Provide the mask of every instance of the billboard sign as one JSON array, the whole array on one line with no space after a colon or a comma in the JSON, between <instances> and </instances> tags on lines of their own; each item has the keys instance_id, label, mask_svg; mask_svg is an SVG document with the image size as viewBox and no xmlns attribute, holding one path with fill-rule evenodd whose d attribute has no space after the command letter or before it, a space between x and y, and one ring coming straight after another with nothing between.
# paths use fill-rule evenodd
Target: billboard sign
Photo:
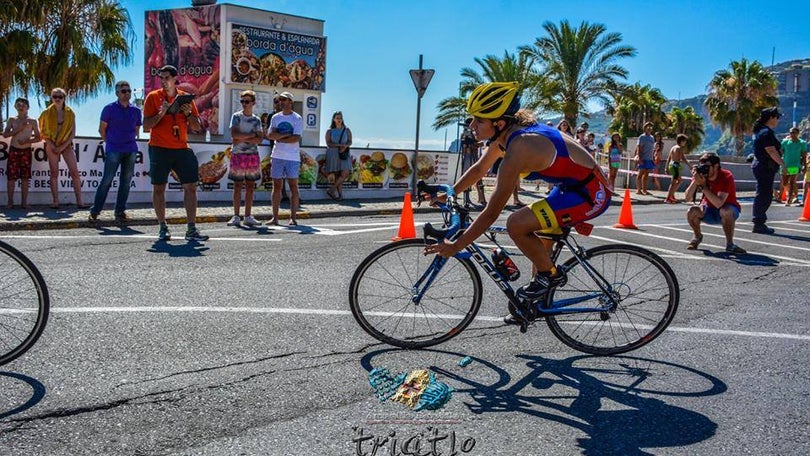
<instances>
[{"instance_id":1,"label":"billboard sign","mask_svg":"<svg viewBox=\"0 0 810 456\"><path fill-rule=\"evenodd\" d=\"M232 28L230 82L264 86L270 86L325 91L326 38L302 34L285 30L260 28L233 23Z\"/></svg>"},{"instance_id":2,"label":"billboard sign","mask_svg":"<svg viewBox=\"0 0 810 456\"><path fill-rule=\"evenodd\" d=\"M218 107L220 46L220 5L202 7L154 11L145 11L145 68L144 87L146 93L160 88L160 82L157 70L165 65L174 65L178 70L178 88L196 95L195 103L199 112L203 129L213 135L220 134Z\"/></svg>"}]
</instances>

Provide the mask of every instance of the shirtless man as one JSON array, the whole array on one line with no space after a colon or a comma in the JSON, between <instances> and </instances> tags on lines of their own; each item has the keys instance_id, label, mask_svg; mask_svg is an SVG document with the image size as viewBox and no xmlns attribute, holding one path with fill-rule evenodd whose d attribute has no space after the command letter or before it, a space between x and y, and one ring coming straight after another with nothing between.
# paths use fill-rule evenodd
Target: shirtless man
<instances>
[{"instance_id":1,"label":"shirtless man","mask_svg":"<svg viewBox=\"0 0 810 456\"><path fill-rule=\"evenodd\" d=\"M26 98L17 98L15 105L18 115L9 119L3 134L6 138L11 137L9 153L7 164L7 189L8 201L7 208L13 208L14 191L17 180L21 180L21 206L25 209L29 209L27 202L28 192L32 169L32 144L41 141L41 137L37 120L28 117L29 103Z\"/></svg>"}]
</instances>

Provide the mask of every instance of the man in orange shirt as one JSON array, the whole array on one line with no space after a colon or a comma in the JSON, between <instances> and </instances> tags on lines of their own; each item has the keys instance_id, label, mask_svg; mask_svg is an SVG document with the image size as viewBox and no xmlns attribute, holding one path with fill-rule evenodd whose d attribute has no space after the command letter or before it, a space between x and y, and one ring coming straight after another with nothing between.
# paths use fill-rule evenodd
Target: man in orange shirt
<instances>
[{"instance_id":1,"label":"man in orange shirt","mask_svg":"<svg viewBox=\"0 0 810 456\"><path fill-rule=\"evenodd\" d=\"M199 179L198 162L194 153L188 146L187 137L189 125L193 130L200 130L199 114L193 102L185 103L174 113L168 113L170 107L177 96L186 93L177 88L177 69L170 65L164 65L158 72L161 81L161 89L150 92L144 101L144 129L151 132L148 148L150 161L150 175L153 188L153 204L160 227L158 236L160 240L171 240L171 234L165 221L166 205L165 193L169 174L174 170L183 188L185 209L188 225L184 239L192 241L206 241L208 237L201 234L195 225L197 206L197 183Z\"/></svg>"}]
</instances>

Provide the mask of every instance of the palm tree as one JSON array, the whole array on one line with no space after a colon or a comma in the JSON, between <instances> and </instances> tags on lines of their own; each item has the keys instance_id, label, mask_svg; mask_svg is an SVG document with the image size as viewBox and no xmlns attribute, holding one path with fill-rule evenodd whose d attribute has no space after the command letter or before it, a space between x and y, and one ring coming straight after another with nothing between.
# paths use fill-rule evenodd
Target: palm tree
<instances>
[{"instance_id":1,"label":"palm tree","mask_svg":"<svg viewBox=\"0 0 810 456\"><path fill-rule=\"evenodd\" d=\"M31 25L25 18L41 16L36 9L38 5L32 4L37 2L21 2L13 0L0 0L0 107L7 102L12 89L17 89L23 93L28 91L32 82L31 68L34 62L33 57L37 49L38 38Z\"/></svg>"},{"instance_id":2,"label":"palm tree","mask_svg":"<svg viewBox=\"0 0 810 456\"><path fill-rule=\"evenodd\" d=\"M446 98L440 101L437 107L439 111L433 125L434 130L454 125L466 117L466 98L477 86L486 82L496 82L517 81L520 85L522 107L534 110L544 109L550 101L550 89L543 82L534 68L534 59L528 56L518 55L505 51L502 59L492 55L474 59L480 68L481 72L469 67L463 68L460 73L462 77L459 89L460 95Z\"/></svg>"},{"instance_id":3,"label":"palm tree","mask_svg":"<svg viewBox=\"0 0 810 456\"><path fill-rule=\"evenodd\" d=\"M608 111L612 112L613 118L609 128L611 132L618 132L623 138L641 135L643 131L643 125L647 122L653 122L653 131L664 131L668 124L666 115L662 110L662 106L667 100L661 91L648 85L641 85L641 82L624 87L617 91L613 92L614 99L612 108Z\"/></svg>"},{"instance_id":4,"label":"palm tree","mask_svg":"<svg viewBox=\"0 0 810 456\"><path fill-rule=\"evenodd\" d=\"M696 113L693 107L689 106L685 108L673 107L667 116L669 126L666 130L666 136L671 137L675 137L679 134L683 134L687 136L686 153L690 153L697 149L702 142L705 135L703 127L704 119Z\"/></svg>"},{"instance_id":5,"label":"palm tree","mask_svg":"<svg viewBox=\"0 0 810 456\"><path fill-rule=\"evenodd\" d=\"M537 38L533 45L520 47L520 53L534 58L542 67L540 71L549 82L555 85L558 91L553 97L568 123L575 126L579 114L586 111L586 104L593 99L598 99L606 103L608 90L616 86L617 79L626 79L628 71L617 63L621 58L636 56L636 50L632 46L622 45L621 34L614 32L608 33L605 25L582 22L579 27L574 27L566 19L558 25L546 21L542 26L548 36Z\"/></svg>"},{"instance_id":6,"label":"palm tree","mask_svg":"<svg viewBox=\"0 0 810 456\"><path fill-rule=\"evenodd\" d=\"M111 88L115 81L112 68L132 62L131 50L135 36L129 14L122 4L115 0L0 0L0 97L7 97L12 89L25 93L32 89L39 93L46 93L54 87L61 87L80 100L97 93L103 87Z\"/></svg>"},{"instance_id":7,"label":"palm tree","mask_svg":"<svg viewBox=\"0 0 810 456\"><path fill-rule=\"evenodd\" d=\"M735 137L735 151L738 156L742 155L745 135L751 133L753 124L757 119L761 109L779 104L776 95L776 80L759 61L750 61L743 58L739 61L731 62L729 68L717 71L708 85L709 94L705 102L713 124L729 130L731 135Z\"/></svg>"}]
</instances>

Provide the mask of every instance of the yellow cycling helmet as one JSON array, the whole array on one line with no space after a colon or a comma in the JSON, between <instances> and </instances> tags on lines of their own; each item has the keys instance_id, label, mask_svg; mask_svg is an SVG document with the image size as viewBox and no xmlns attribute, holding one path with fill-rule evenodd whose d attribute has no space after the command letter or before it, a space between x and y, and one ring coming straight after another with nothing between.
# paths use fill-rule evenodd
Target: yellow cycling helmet
<instances>
[{"instance_id":1,"label":"yellow cycling helmet","mask_svg":"<svg viewBox=\"0 0 810 456\"><path fill-rule=\"evenodd\" d=\"M520 104L518 94L518 82L492 82L480 85L474 89L468 99L466 108L470 115L481 118L490 119L495 119L514 114L518 111Z\"/></svg>"}]
</instances>

